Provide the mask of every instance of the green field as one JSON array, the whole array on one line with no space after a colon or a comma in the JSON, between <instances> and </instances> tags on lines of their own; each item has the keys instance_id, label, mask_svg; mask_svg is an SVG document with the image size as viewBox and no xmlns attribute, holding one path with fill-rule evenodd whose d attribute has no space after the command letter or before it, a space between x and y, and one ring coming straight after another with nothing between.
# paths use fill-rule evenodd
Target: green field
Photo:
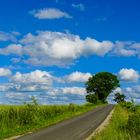
<instances>
[{"instance_id":1,"label":"green field","mask_svg":"<svg viewBox=\"0 0 140 140\"><path fill-rule=\"evenodd\" d=\"M34 131L40 128L46 127L50 125L54 124L65 119L71 118L72 117L83 113L90 110L96 106L92 104L78 105L73 104L65 105L36 105L28 104L26 105L15 106L13 105L6 105L0 106L0 139L4 139L4 138L13 136L25 133L30 131Z\"/></svg>"},{"instance_id":2,"label":"green field","mask_svg":"<svg viewBox=\"0 0 140 140\"><path fill-rule=\"evenodd\" d=\"M95 136L92 140L140 140L140 106L129 106L123 105L125 106L120 105L116 105L115 110L110 121L108 126L106 128L96 135Z\"/></svg>"}]
</instances>

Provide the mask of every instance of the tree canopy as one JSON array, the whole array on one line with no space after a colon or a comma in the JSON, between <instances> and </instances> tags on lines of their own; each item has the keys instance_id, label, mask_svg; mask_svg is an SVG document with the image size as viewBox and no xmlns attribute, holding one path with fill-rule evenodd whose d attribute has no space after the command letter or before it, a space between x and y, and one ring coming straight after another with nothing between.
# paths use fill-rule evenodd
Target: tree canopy
<instances>
[{"instance_id":1,"label":"tree canopy","mask_svg":"<svg viewBox=\"0 0 140 140\"><path fill-rule=\"evenodd\" d=\"M88 94L86 97L87 100L89 94L95 94L96 97L97 95L98 100L105 102L107 97L108 97L108 96L112 91L113 90L118 87L120 86L119 83L119 81L116 75L111 74L113 73L105 72L99 72L101 73L96 73L98 74L94 75L91 77L89 79L86 83L86 90Z\"/></svg>"},{"instance_id":2,"label":"tree canopy","mask_svg":"<svg viewBox=\"0 0 140 140\"><path fill-rule=\"evenodd\" d=\"M114 101L118 103L123 102L125 101L125 97L127 97L123 94L120 94L118 91L115 95Z\"/></svg>"},{"instance_id":3,"label":"tree canopy","mask_svg":"<svg viewBox=\"0 0 140 140\"><path fill-rule=\"evenodd\" d=\"M92 103L97 104L98 100L98 97L94 94L90 94L86 95L86 101Z\"/></svg>"}]
</instances>

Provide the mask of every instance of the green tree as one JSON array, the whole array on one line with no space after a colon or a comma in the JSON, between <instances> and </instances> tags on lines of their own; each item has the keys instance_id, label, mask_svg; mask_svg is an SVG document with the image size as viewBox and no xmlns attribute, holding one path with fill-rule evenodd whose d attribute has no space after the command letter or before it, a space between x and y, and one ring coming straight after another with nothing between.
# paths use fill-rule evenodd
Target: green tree
<instances>
[{"instance_id":1,"label":"green tree","mask_svg":"<svg viewBox=\"0 0 140 140\"><path fill-rule=\"evenodd\" d=\"M107 97L112 91L113 90L119 86L119 79L118 81L117 76L112 74L113 73L105 72L99 72L101 73L96 73L98 74L91 76L93 77L90 77L86 84L86 90L88 94L95 94L95 97L96 95L98 99L104 102L105 102Z\"/></svg>"},{"instance_id":2,"label":"green tree","mask_svg":"<svg viewBox=\"0 0 140 140\"><path fill-rule=\"evenodd\" d=\"M94 94L90 94L86 95L86 101L92 103L97 104L98 100L98 97Z\"/></svg>"},{"instance_id":3,"label":"green tree","mask_svg":"<svg viewBox=\"0 0 140 140\"><path fill-rule=\"evenodd\" d=\"M123 102L125 101L125 97L127 97L123 94L120 94L118 91L115 95L114 101L118 103Z\"/></svg>"}]
</instances>

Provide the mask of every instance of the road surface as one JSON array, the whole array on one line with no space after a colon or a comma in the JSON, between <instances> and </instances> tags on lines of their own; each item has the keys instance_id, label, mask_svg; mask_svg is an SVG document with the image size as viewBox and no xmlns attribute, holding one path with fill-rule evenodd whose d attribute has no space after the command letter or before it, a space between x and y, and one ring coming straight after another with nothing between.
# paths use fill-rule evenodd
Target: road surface
<instances>
[{"instance_id":1,"label":"road surface","mask_svg":"<svg viewBox=\"0 0 140 140\"><path fill-rule=\"evenodd\" d=\"M105 119L113 108L113 105L107 105L105 106L101 106L94 109L90 111L89 112L74 118L61 122L55 125L51 126L47 128L41 129L40 131L30 134L27 135L19 138L16 140L83 140L89 136Z\"/></svg>"}]
</instances>

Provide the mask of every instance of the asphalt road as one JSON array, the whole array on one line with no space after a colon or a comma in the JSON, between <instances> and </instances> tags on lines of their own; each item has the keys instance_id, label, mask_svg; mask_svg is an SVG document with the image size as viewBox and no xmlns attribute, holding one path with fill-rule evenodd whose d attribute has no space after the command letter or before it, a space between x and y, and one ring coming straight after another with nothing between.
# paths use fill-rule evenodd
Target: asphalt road
<instances>
[{"instance_id":1,"label":"asphalt road","mask_svg":"<svg viewBox=\"0 0 140 140\"><path fill-rule=\"evenodd\" d=\"M110 112L113 108L113 105L105 105L107 106L98 107L90 111L89 112L74 118L61 122L55 125L51 126L47 128L42 129L39 131L35 133L30 134L19 138L16 140L83 140L89 136L105 119Z\"/></svg>"}]
</instances>

